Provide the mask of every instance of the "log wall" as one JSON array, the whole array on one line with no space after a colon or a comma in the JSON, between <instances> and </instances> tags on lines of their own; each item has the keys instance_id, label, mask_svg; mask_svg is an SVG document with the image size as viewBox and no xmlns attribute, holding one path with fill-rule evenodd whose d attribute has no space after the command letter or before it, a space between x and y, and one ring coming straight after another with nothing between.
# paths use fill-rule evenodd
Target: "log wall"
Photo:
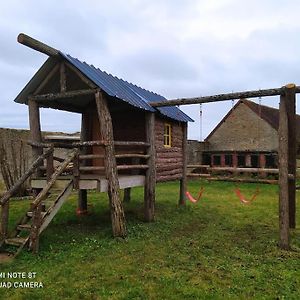
<instances>
[{"instance_id":1,"label":"log wall","mask_svg":"<svg viewBox=\"0 0 300 300\"><path fill-rule=\"evenodd\" d=\"M182 130L182 125L180 122L176 122L156 116L155 123L155 135L156 157L156 162L157 182L175 180L182 178L183 157L182 146L183 137ZM171 124L171 147L164 147L164 126L165 122Z\"/></svg>"}]
</instances>

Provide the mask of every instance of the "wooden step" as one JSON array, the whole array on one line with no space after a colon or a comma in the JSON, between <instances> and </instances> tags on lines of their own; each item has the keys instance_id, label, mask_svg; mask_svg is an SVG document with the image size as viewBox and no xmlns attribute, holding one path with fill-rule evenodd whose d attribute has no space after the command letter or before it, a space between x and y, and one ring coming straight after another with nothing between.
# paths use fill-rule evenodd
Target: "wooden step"
<instances>
[{"instance_id":1,"label":"wooden step","mask_svg":"<svg viewBox=\"0 0 300 300\"><path fill-rule=\"evenodd\" d=\"M23 230L30 231L31 229L31 225L29 224L21 224L17 226L18 231L19 230Z\"/></svg>"},{"instance_id":2,"label":"wooden step","mask_svg":"<svg viewBox=\"0 0 300 300\"><path fill-rule=\"evenodd\" d=\"M33 216L33 212L32 211L28 211L26 214L27 216L31 218ZM46 212L42 212L42 219L47 213Z\"/></svg>"},{"instance_id":3,"label":"wooden step","mask_svg":"<svg viewBox=\"0 0 300 300\"><path fill-rule=\"evenodd\" d=\"M24 244L27 240L27 238L24 238L17 237L13 238L5 239L5 243L9 245L18 246L20 246Z\"/></svg>"}]
</instances>

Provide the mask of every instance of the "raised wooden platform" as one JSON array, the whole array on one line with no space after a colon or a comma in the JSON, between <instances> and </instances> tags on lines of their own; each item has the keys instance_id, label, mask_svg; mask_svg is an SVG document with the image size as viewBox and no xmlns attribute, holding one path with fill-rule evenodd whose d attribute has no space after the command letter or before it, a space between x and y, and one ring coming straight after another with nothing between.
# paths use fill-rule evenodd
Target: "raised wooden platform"
<instances>
[{"instance_id":1,"label":"raised wooden platform","mask_svg":"<svg viewBox=\"0 0 300 300\"><path fill-rule=\"evenodd\" d=\"M108 184L108 180L101 176L94 174L86 174L81 176L79 182L79 189L86 190L96 190L100 192L107 192ZM118 175L120 188L122 189L131 187L144 186L145 182L145 175ZM47 183L47 179L43 177L41 178L33 178L31 181L31 187L40 189L44 188ZM73 176L60 176L54 184L53 187L55 189L61 189Z\"/></svg>"}]
</instances>

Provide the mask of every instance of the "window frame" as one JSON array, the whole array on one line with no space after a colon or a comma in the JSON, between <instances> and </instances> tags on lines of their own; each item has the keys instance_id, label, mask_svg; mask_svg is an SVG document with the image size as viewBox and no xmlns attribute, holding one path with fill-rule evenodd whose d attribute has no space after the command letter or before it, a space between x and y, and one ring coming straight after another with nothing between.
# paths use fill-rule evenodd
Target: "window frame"
<instances>
[{"instance_id":1,"label":"window frame","mask_svg":"<svg viewBox=\"0 0 300 300\"><path fill-rule=\"evenodd\" d=\"M164 123L164 128L163 139L164 147L167 148L171 148L172 146L172 127L171 123L166 123L168 122Z\"/></svg>"}]
</instances>

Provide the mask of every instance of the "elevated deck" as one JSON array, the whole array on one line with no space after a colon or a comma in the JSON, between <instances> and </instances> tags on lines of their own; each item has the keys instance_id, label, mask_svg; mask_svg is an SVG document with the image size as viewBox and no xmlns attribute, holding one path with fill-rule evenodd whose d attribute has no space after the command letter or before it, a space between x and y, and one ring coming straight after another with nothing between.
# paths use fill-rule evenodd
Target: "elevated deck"
<instances>
[{"instance_id":1,"label":"elevated deck","mask_svg":"<svg viewBox=\"0 0 300 300\"><path fill-rule=\"evenodd\" d=\"M95 174L85 174L80 176L79 185L79 189L86 190L96 190L100 192L108 192L108 183L107 179L103 176ZM119 175L118 177L119 181L119 185L121 189L140 186L145 186L145 175ZM46 177L40 177L31 179L31 187L41 189L45 187L47 183ZM73 176L59 176L53 186L53 188L61 189L69 180L73 178Z\"/></svg>"}]
</instances>

